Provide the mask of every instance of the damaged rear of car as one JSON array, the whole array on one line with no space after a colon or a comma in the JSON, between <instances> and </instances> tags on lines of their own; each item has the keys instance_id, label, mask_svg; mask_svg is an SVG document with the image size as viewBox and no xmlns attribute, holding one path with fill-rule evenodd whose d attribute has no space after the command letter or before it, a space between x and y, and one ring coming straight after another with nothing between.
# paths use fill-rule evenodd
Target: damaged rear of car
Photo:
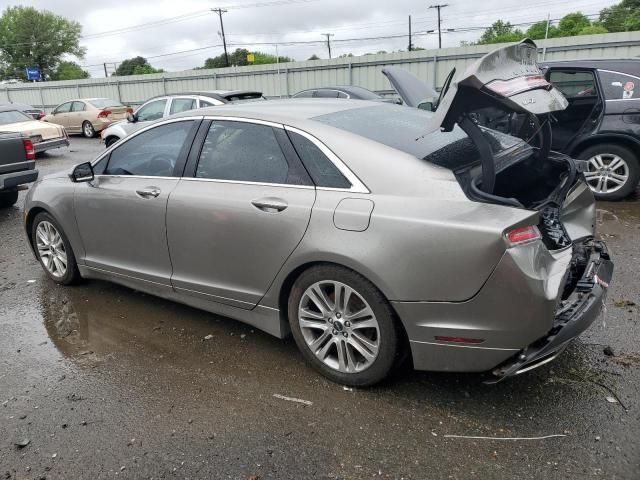
<instances>
[{"instance_id":1,"label":"damaged rear of car","mask_svg":"<svg viewBox=\"0 0 640 480\"><path fill-rule=\"evenodd\" d=\"M613 267L605 243L595 239L595 201L583 175L584 163L551 150L550 114L566 108L567 100L545 78L536 63L537 47L531 40L496 50L478 61L443 93L426 131L411 144L400 149L452 171L470 201L529 211L531 216L504 231L505 252L482 288L476 295L464 302L393 302L411 338L414 365L432 370L465 371L472 363L474 371L493 370L494 381L532 369L553 359L597 318L604 302ZM524 114L533 127L531 136L523 140L482 126L481 117L496 116L496 112ZM421 146L439 143L444 147L423 151ZM395 87L403 81L396 76Z\"/></svg>"}]
</instances>

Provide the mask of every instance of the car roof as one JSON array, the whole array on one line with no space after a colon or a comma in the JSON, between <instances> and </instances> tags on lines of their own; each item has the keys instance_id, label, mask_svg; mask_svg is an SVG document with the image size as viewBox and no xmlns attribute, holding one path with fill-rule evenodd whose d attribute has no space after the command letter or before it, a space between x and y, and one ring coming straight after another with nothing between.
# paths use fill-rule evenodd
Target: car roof
<instances>
[{"instance_id":1,"label":"car roof","mask_svg":"<svg viewBox=\"0 0 640 480\"><path fill-rule=\"evenodd\" d=\"M337 112L370 106L380 107L385 104L376 101L341 99L321 99L295 98L290 99L278 99L262 102L249 102L238 104L228 104L220 106L203 108L179 113L171 117L180 117L197 115L234 116L294 125L319 116Z\"/></svg>"}]
</instances>

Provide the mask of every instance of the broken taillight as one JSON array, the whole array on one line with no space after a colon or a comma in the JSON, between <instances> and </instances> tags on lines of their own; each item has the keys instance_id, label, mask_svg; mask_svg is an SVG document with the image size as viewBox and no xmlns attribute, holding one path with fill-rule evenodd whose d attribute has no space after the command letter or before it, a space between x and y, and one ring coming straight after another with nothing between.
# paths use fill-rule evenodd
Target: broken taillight
<instances>
[{"instance_id":1,"label":"broken taillight","mask_svg":"<svg viewBox=\"0 0 640 480\"><path fill-rule=\"evenodd\" d=\"M494 92L506 97L537 88L549 88L551 85L542 74L517 77L509 80L495 80L486 84L486 87Z\"/></svg>"},{"instance_id":2,"label":"broken taillight","mask_svg":"<svg viewBox=\"0 0 640 480\"><path fill-rule=\"evenodd\" d=\"M536 226L527 226L523 227L520 227L509 231L505 233L506 240L509 244L509 246L513 246L537 240L541 238L540 232Z\"/></svg>"}]
</instances>

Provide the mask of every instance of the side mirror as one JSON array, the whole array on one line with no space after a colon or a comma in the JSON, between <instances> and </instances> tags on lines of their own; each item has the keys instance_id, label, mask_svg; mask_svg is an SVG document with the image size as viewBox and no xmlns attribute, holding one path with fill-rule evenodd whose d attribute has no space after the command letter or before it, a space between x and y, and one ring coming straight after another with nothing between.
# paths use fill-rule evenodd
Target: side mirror
<instances>
[{"instance_id":1,"label":"side mirror","mask_svg":"<svg viewBox=\"0 0 640 480\"><path fill-rule=\"evenodd\" d=\"M136 123L138 120L137 115L134 113L128 113L126 118L129 123Z\"/></svg>"},{"instance_id":2,"label":"side mirror","mask_svg":"<svg viewBox=\"0 0 640 480\"><path fill-rule=\"evenodd\" d=\"M70 175L72 182L76 183L85 182L89 182L94 180L94 173L92 165L89 161L76 166Z\"/></svg>"}]
</instances>

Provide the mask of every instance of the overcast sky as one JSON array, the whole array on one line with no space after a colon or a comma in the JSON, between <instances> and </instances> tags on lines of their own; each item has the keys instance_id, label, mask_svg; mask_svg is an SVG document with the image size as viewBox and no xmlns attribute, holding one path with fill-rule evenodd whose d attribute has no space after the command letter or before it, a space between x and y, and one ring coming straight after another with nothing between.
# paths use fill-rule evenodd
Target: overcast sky
<instances>
[{"instance_id":1,"label":"overcast sky","mask_svg":"<svg viewBox=\"0 0 640 480\"><path fill-rule=\"evenodd\" d=\"M437 48L437 34L420 34L437 28L436 10L427 8L431 0L220 0L119 0L96 1L76 0L21 0L18 4L49 10L82 23L82 44L88 49L85 58L79 62L95 77L104 76L102 62L116 62L138 55L146 56L154 66L172 71L183 70L203 65L204 59L223 53L218 16L208 10L220 6L229 10L223 16L229 50L239 47L274 53L278 42L279 54L303 60L314 54L328 59L326 44L322 43L322 33L332 33L332 56L350 53L356 55L383 50L389 51L407 48L407 37L370 39L376 37L393 37L407 34L408 14L413 17L414 45L426 48ZM442 9L442 29L464 29L487 26L500 18L517 25L544 19L549 15L553 19L578 10L585 14L596 14L603 8L619 2L613 0L441 0L450 5ZM474 41L481 35L482 30L443 33L443 47L456 47L463 41ZM18 2L0 0L1 10ZM311 44L287 44L287 42L319 42ZM200 51L188 50L211 47ZM345 41L360 38L369 39Z\"/></svg>"}]
</instances>

